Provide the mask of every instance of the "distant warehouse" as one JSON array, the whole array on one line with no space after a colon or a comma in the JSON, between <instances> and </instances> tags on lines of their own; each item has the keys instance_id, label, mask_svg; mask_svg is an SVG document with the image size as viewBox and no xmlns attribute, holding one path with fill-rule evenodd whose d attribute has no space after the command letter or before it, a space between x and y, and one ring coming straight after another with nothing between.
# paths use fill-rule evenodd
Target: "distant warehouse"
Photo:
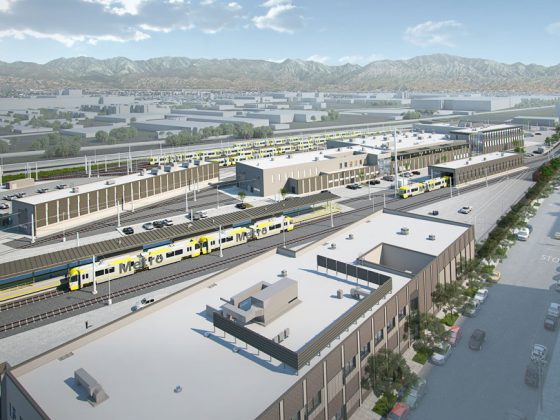
<instances>
[{"instance_id":1,"label":"distant warehouse","mask_svg":"<svg viewBox=\"0 0 560 420\"><path fill-rule=\"evenodd\" d=\"M148 172L144 170L139 173L50 192L12 201L13 213L18 215L18 221L28 235L33 233L32 225L35 230L70 220L76 222L81 218L90 214L100 212L99 217L106 217L117 212L117 206L123 207L127 205L140 207L158 200L157 195L179 193L181 189L199 188L210 181L217 180L219 171L219 164L200 161L195 162L186 162L181 166L174 164L163 167L155 168Z\"/></svg>"}]
</instances>

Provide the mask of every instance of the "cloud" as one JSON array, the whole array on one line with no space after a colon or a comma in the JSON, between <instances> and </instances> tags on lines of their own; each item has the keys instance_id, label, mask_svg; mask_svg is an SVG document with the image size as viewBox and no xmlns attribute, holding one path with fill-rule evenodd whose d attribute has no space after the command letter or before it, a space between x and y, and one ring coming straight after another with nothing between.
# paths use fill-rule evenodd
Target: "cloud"
<instances>
[{"instance_id":1,"label":"cloud","mask_svg":"<svg viewBox=\"0 0 560 420\"><path fill-rule=\"evenodd\" d=\"M560 35L560 20L559 22L555 22L548 25L547 25L545 29L546 31L547 32L552 35Z\"/></svg>"},{"instance_id":2,"label":"cloud","mask_svg":"<svg viewBox=\"0 0 560 420\"><path fill-rule=\"evenodd\" d=\"M371 62L385 59L385 57L381 55L376 54L372 54L367 56L361 55L349 55L341 57L337 60L341 63L346 64L344 63L353 64L367 64Z\"/></svg>"},{"instance_id":3,"label":"cloud","mask_svg":"<svg viewBox=\"0 0 560 420\"><path fill-rule=\"evenodd\" d=\"M455 20L437 21L427 21L412 27L407 28L404 34L404 39L413 44L422 47L427 47L433 45L440 45L449 47L453 47L454 45L452 38L456 30L462 28L463 24Z\"/></svg>"},{"instance_id":4,"label":"cloud","mask_svg":"<svg viewBox=\"0 0 560 420\"><path fill-rule=\"evenodd\" d=\"M268 0L260 6L268 8L267 14L253 17L252 21L258 29L268 29L282 33L293 33L303 26L303 17L300 13L299 8L294 5L292 1L288 0Z\"/></svg>"},{"instance_id":5,"label":"cloud","mask_svg":"<svg viewBox=\"0 0 560 420\"><path fill-rule=\"evenodd\" d=\"M316 54L314 54L305 59L308 61L312 61L317 62L323 64L325 64L331 58L328 56L323 56Z\"/></svg>"},{"instance_id":6,"label":"cloud","mask_svg":"<svg viewBox=\"0 0 560 420\"><path fill-rule=\"evenodd\" d=\"M192 1L180 0L57 0L57 7L53 7L51 1L39 0L0 0L0 38L25 39L31 38L51 40L72 48L79 43L95 45L100 42L127 42L140 41L150 38L150 33L170 33L176 31L199 30L205 33L216 33L227 28L232 28L247 21L241 14L242 6L235 1L223 0L216 0L203 6Z\"/></svg>"}]
</instances>

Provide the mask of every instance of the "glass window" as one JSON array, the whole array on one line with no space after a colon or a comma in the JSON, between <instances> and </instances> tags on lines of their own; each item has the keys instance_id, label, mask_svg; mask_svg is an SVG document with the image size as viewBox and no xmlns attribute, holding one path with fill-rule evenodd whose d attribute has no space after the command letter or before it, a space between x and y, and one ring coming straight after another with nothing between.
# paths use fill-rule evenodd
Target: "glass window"
<instances>
[{"instance_id":1,"label":"glass window","mask_svg":"<svg viewBox=\"0 0 560 420\"><path fill-rule=\"evenodd\" d=\"M308 402L306 411L307 415L311 414L321 403L322 399L322 392L320 389Z\"/></svg>"},{"instance_id":2,"label":"glass window","mask_svg":"<svg viewBox=\"0 0 560 420\"><path fill-rule=\"evenodd\" d=\"M406 306L399 310L398 317L399 321L406 317L407 312L406 310Z\"/></svg>"},{"instance_id":3,"label":"glass window","mask_svg":"<svg viewBox=\"0 0 560 420\"><path fill-rule=\"evenodd\" d=\"M392 330L395 326L396 322L395 321L395 317L394 317L388 321L387 326L387 330L388 332Z\"/></svg>"},{"instance_id":4,"label":"glass window","mask_svg":"<svg viewBox=\"0 0 560 420\"><path fill-rule=\"evenodd\" d=\"M366 344L361 347L360 351L360 355L361 361L371 353L371 342L367 342Z\"/></svg>"},{"instance_id":5,"label":"glass window","mask_svg":"<svg viewBox=\"0 0 560 420\"><path fill-rule=\"evenodd\" d=\"M375 343L376 345L383 340L384 334L383 328L375 333Z\"/></svg>"}]
</instances>

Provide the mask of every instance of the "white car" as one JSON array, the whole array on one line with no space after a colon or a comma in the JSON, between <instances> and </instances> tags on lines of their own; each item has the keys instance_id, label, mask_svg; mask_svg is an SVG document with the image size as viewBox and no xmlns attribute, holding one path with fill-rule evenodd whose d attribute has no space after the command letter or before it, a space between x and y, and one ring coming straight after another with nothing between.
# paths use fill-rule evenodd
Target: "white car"
<instances>
[{"instance_id":1,"label":"white car","mask_svg":"<svg viewBox=\"0 0 560 420\"><path fill-rule=\"evenodd\" d=\"M531 360L534 361L542 361L546 362L547 356L547 349L544 345L538 344L534 344L532 349L531 356Z\"/></svg>"},{"instance_id":2,"label":"white car","mask_svg":"<svg viewBox=\"0 0 560 420\"><path fill-rule=\"evenodd\" d=\"M146 306L154 302L156 300L152 297L144 297L141 301L134 303L136 304L132 307L132 311L136 311L141 309Z\"/></svg>"},{"instance_id":3,"label":"white car","mask_svg":"<svg viewBox=\"0 0 560 420\"><path fill-rule=\"evenodd\" d=\"M487 298L489 292L488 289L484 288L480 288L476 293L474 297L474 299L480 302L480 303L484 303Z\"/></svg>"},{"instance_id":4,"label":"white car","mask_svg":"<svg viewBox=\"0 0 560 420\"><path fill-rule=\"evenodd\" d=\"M460 213L465 214L469 214L473 209L473 207L471 206L463 206L459 211Z\"/></svg>"},{"instance_id":5,"label":"white car","mask_svg":"<svg viewBox=\"0 0 560 420\"><path fill-rule=\"evenodd\" d=\"M530 232L528 228L521 228L517 233L517 239L520 241L525 241L529 238Z\"/></svg>"},{"instance_id":6,"label":"white car","mask_svg":"<svg viewBox=\"0 0 560 420\"><path fill-rule=\"evenodd\" d=\"M154 228L154 227L153 223L149 222L146 223L141 226L146 230L153 230Z\"/></svg>"}]
</instances>

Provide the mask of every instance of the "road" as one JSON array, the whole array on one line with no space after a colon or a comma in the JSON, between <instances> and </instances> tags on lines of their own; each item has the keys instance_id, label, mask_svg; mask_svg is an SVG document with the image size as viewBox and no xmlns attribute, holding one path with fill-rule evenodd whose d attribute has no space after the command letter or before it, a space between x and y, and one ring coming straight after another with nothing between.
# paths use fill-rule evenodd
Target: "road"
<instances>
[{"instance_id":1,"label":"road","mask_svg":"<svg viewBox=\"0 0 560 420\"><path fill-rule=\"evenodd\" d=\"M507 259L497 268L503 274L500 282L490 288L490 294L477 317L470 319L463 318L457 323L463 327L463 338L445 366L431 368L427 377L429 392L411 418L421 420L501 419L509 408L518 408L524 412L532 420L539 409L540 392L524 384L524 375L533 343L545 344L556 359L558 355L554 352L556 334L543 329L543 321L548 304L553 301L560 301L560 295L550 288L559 275L560 244L552 238L553 233L560 229L560 194L556 193L545 202L531 222L534 230L527 242L518 242L509 250ZM467 346L469 336L476 327L487 331L487 340L480 352L469 350ZM552 393L557 396L559 389Z\"/></svg>"}]
</instances>

